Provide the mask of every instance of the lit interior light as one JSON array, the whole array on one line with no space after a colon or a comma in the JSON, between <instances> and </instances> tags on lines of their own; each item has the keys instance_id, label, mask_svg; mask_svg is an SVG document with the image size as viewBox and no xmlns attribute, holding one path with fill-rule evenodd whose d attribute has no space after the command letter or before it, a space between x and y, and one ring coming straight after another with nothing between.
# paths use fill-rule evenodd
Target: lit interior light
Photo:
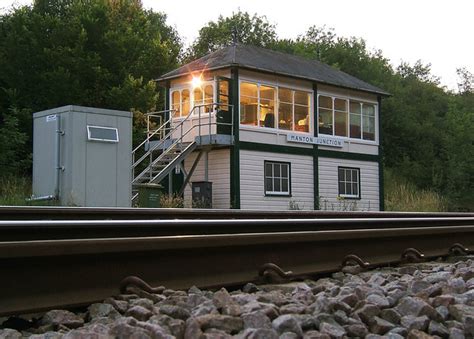
<instances>
[{"instance_id":1,"label":"lit interior light","mask_svg":"<svg viewBox=\"0 0 474 339\"><path fill-rule=\"evenodd\" d=\"M201 76L193 76L192 80L192 84L193 88L200 87L201 87L202 83L202 81Z\"/></svg>"}]
</instances>

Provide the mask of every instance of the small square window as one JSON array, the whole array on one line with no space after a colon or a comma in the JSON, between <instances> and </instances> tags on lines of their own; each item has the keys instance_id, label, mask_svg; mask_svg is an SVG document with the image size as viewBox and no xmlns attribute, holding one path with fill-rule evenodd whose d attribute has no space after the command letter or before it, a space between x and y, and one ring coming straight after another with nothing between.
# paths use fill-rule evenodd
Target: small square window
<instances>
[{"instance_id":1,"label":"small square window","mask_svg":"<svg viewBox=\"0 0 474 339\"><path fill-rule=\"evenodd\" d=\"M338 188L340 197L360 199L360 168L338 167Z\"/></svg>"},{"instance_id":2,"label":"small square window","mask_svg":"<svg viewBox=\"0 0 474 339\"><path fill-rule=\"evenodd\" d=\"M286 196L290 196L291 188L291 175L290 163L282 162L265 161L264 165L265 171L265 195Z\"/></svg>"}]
</instances>

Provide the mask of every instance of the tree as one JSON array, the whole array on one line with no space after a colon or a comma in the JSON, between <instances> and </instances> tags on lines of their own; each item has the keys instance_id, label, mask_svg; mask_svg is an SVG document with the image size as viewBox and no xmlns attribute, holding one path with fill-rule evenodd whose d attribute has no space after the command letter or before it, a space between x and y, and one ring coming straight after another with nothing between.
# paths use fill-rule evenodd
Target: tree
<instances>
[{"instance_id":1,"label":"tree","mask_svg":"<svg viewBox=\"0 0 474 339\"><path fill-rule=\"evenodd\" d=\"M0 16L0 103L0 122L6 117L11 107L32 112L69 104L139 111L143 112L155 110L160 103L159 91L152 80L177 66L182 47L181 41L176 31L166 23L166 15L143 9L141 2L137 0L36 0L33 5L19 8ZM31 120L26 124L18 123L20 131L27 134L29 141L25 145L31 145ZM129 90L134 94L124 93ZM0 152L0 159L5 156Z\"/></svg>"},{"instance_id":2,"label":"tree","mask_svg":"<svg viewBox=\"0 0 474 339\"><path fill-rule=\"evenodd\" d=\"M225 46L229 45L235 40L236 42L258 46L265 47L275 42L277 37L274 25L268 22L266 17L255 14L251 16L246 12L241 12L240 9L237 13L233 13L230 17L219 16L217 22L211 21L205 26L200 29L198 37L188 50L186 58L187 61L196 59Z\"/></svg>"}]
</instances>

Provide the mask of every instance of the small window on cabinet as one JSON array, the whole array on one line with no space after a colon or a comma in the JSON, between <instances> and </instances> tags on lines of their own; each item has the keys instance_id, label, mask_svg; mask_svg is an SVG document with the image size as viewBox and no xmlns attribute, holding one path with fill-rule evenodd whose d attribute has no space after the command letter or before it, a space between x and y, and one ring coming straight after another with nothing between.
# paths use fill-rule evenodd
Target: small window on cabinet
<instances>
[{"instance_id":1,"label":"small window on cabinet","mask_svg":"<svg viewBox=\"0 0 474 339\"><path fill-rule=\"evenodd\" d=\"M343 198L356 199L360 199L360 168L342 167L338 167L338 195Z\"/></svg>"},{"instance_id":2,"label":"small window on cabinet","mask_svg":"<svg viewBox=\"0 0 474 339\"><path fill-rule=\"evenodd\" d=\"M291 170L290 163L286 162L264 161L264 176L265 196L291 196Z\"/></svg>"}]
</instances>

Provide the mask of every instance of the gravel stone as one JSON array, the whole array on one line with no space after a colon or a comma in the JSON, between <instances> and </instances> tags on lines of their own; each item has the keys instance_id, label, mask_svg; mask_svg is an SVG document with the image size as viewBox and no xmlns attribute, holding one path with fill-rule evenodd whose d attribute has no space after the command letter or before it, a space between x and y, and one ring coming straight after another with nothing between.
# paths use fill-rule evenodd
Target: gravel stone
<instances>
[{"instance_id":1,"label":"gravel stone","mask_svg":"<svg viewBox=\"0 0 474 339\"><path fill-rule=\"evenodd\" d=\"M277 333L272 329L268 329L260 328L261 329L248 328L241 334L237 336L237 338L242 339L278 339L279 337Z\"/></svg>"},{"instance_id":2,"label":"gravel stone","mask_svg":"<svg viewBox=\"0 0 474 339\"><path fill-rule=\"evenodd\" d=\"M18 339L22 338L22 334L19 332L13 329L5 328L7 329L0 329L0 338L5 339Z\"/></svg>"},{"instance_id":3,"label":"gravel stone","mask_svg":"<svg viewBox=\"0 0 474 339\"><path fill-rule=\"evenodd\" d=\"M386 297L375 294L370 294L366 299L367 302L375 305L379 307L380 308L387 308L391 305L390 304Z\"/></svg>"},{"instance_id":4,"label":"gravel stone","mask_svg":"<svg viewBox=\"0 0 474 339\"><path fill-rule=\"evenodd\" d=\"M379 316L383 319L394 324L399 324L400 322L401 316L399 312L392 308L388 309L386 309L382 310Z\"/></svg>"},{"instance_id":5,"label":"gravel stone","mask_svg":"<svg viewBox=\"0 0 474 339\"><path fill-rule=\"evenodd\" d=\"M244 325L243 320L239 317L235 317L224 315L219 315L209 314L211 315L206 315L195 318L200 325L201 329L205 331L210 328L218 329L230 334L235 334L242 330Z\"/></svg>"},{"instance_id":6,"label":"gravel stone","mask_svg":"<svg viewBox=\"0 0 474 339\"><path fill-rule=\"evenodd\" d=\"M41 320L42 325L52 325L55 327L59 327L60 325L65 326L68 328L77 328L83 326L84 322L83 318L69 311L65 310L51 310L45 314Z\"/></svg>"},{"instance_id":7,"label":"gravel stone","mask_svg":"<svg viewBox=\"0 0 474 339\"><path fill-rule=\"evenodd\" d=\"M286 314L287 315L282 315L272 321L272 326L277 332L281 334L285 332L292 332L297 334L301 336L303 335L303 333L300 325L294 316Z\"/></svg>"},{"instance_id":8,"label":"gravel stone","mask_svg":"<svg viewBox=\"0 0 474 339\"><path fill-rule=\"evenodd\" d=\"M369 325L372 321L374 317L379 315L381 311L379 307L375 305L371 304L367 304L358 310L354 312L365 324Z\"/></svg>"},{"instance_id":9,"label":"gravel stone","mask_svg":"<svg viewBox=\"0 0 474 339\"><path fill-rule=\"evenodd\" d=\"M406 316L402 317L400 322L402 326L408 329L409 330L416 329L422 331L426 331L430 322L430 319L426 316L417 317L411 316Z\"/></svg>"},{"instance_id":10,"label":"gravel stone","mask_svg":"<svg viewBox=\"0 0 474 339\"><path fill-rule=\"evenodd\" d=\"M395 325L383 319L376 316L375 316L371 322L370 329L371 332L373 333L382 335L386 333L395 327Z\"/></svg>"},{"instance_id":11,"label":"gravel stone","mask_svg":"<svg viewBox=\"0 0 474 339\"><path fill-rule=\"evenodd\" d=\"M435 335L445 338L449 337L449 332L447 328L443 325L437 322L433 321L431 321L429 325L428 330L427 332L431 335Z\"/></svg>"},{"instance_id":12,"label":"gravel stone","mask_svg":"<svg viewBox=\"0 0 474 339\"><path fill-rule=\"evenodd\" d=\"M140 321L145 321L149 319L153 314L150 310L141 306L134 306L130 308L129 308L126 313L125 315L127 316L131 316L136 319Z\"/></svg>"},{"instance_id":13,"label":"gravel stone","mask_svg":"<svg viewBox=\"0 0 474 339\"><path fill-rule=\"evenodd\" d=\"M348 325L344 326L344 328L346 332L349 337L359 337L363 338L368 334L368 330L367 327L361 324L351 324L353 325Z\"/></svg>"},{"instance_id":14,"label":"gravel stone","mask_svg":"<svg viewBox=\"0 0 474 339\"><path fill-rule=\"evenodd\" d=\"M90 319L93 319L101 317L109 317L114 319L120 316L119 312L115 309L113 305L105 303L97 303L93 304L88 307L88 311Z\"/></svg>"},{"instance_id":15,"label":"gravel stone","mask_svg":"<svg viewBox=\"0 0 474 339\"><path fill-rule=\"evenodd\" d=\"M169 316L176 319L187 320L191 315L191 313L186 309L182 307L170 305L163 305L159 307L159 312L161 313Z\"/></svg>"},{"instance_id":16,"label":"gravel stone","mask_svg":"<svg viewBox=\"0 0 474 339\"><path fill-rule=\"evenodd\" d=\"M272 327L272 323L268 317L264 313L260 311L255 311L257 312L247 313L242 315L242 319L244 323L244 329L251 328L257 329L262 328L267 328L271 329Z\"/></svg>"}]
</instances>

